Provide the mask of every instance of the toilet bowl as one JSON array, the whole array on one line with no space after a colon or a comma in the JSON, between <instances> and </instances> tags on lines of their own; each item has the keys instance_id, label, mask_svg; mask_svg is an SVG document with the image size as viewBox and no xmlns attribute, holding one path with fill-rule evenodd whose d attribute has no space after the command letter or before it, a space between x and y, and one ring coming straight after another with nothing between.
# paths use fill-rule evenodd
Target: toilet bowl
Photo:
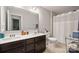
<instances>
[{"instance_id":1,"label":"toilet bowl","mask_svg":"<svg viewBox=\"0 0 79 59\"><path fill-rule=\"evenodd\" d=\"M50 37L50 32L49 32L47 33L46 34L46 42L47 46L53 43L54 45L56 43L57 39L53 37Z\"/></svg>"},{"instance_id":2,"label":"toilet bowl","mask_svg":"<svg viewBox=\"0 0 79 59\"><path fill-rule=\"evenodd\" d=\"M53 37L48 37L48 40L52 43L53 41L53 43L57 41L57 39Z\"/></svg>"},{"instance_id":3,"label":"toilet bowl","mask_svg":"<svg viewBox=\"0 0 79 59\"><path fill-rule=\"evenodd\" d=\"M55 44L57 41L57 39L53 37L48 37L48 44Z\"/></svg>"}]
</instances>

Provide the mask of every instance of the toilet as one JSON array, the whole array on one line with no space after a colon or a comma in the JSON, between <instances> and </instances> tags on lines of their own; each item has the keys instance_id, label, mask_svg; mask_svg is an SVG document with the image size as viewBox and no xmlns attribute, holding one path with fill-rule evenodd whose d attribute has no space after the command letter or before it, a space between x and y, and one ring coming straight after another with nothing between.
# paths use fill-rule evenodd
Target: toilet
<instances>
[{"instance_id":1,"label":"toilet","mask_svg":"<svg viewBox=\"0 0 79 59\"><path fill-rule=\"evenodd\" d=\"M50 37L50 33L48 33L50 32L46 33L46 40L47 38L46 42L47 40L46 44L48 45L53 43L54 45L56 43L57 39L53 37Z\"/></svg>"},{"instance_id":2,"label":"toilet","mask_svg":"<svg viewBox=\"0 0 79 59\"><path fill-rule=\"evenodd\" d=\"M50 43L56 43L57 39L53 37L48 37L49 44Z\"/></svg>"}]
</instances>

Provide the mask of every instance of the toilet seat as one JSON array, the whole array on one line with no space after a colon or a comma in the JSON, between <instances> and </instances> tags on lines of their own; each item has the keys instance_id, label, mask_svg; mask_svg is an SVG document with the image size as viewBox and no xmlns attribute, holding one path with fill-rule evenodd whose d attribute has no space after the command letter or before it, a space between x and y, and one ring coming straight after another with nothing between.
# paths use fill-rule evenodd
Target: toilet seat
<instances>
[{"instance_id":1,"label":"toilet seat","mask_svg":"<svg viewBox=\"0 0 79 59\"><path fill-rule=\"evenodd\" d=\"M57 40L56 38L52 37L48 37L48 44L53 44L51 43L55 44Z\"/></svg>"},{"instance_id":2,"label":"toilet seat","mask_svg":"<svg viewBox=\"0 0 79 59\"><path fill-rule=\"evenodd\" d=\"M52 37L48 37L48 40L52 41L56 41L57 39Z\"/></svg>"}]
</instances>

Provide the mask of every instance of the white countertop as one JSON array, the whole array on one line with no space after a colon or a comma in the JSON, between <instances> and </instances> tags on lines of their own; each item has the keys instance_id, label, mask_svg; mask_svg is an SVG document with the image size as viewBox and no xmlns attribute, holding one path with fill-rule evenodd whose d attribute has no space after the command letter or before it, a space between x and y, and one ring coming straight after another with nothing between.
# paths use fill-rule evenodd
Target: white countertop
<instances>
[{"instance_id":1,"label":"white countertop","mask_svg":"<svg viewBox=\"0 0 79 59\"><path fill-rule=\"evenodd\" d=\"M38 34L34 34L24 35L22 37L22 35L18 37L5 38L0 39L0 44L8 43L11 42L21 40L27 39L39 36L45 35L47 34L41 33L36 33Z\"/></svg>"}]
</instances>

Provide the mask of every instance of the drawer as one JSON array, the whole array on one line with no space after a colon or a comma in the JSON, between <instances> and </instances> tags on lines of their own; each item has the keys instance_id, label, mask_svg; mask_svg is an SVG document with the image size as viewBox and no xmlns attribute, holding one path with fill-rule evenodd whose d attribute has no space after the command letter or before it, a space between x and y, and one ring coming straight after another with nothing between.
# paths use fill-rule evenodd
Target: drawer
<instances>
[{"instance_id":1,"label":"drawer","mask_svg":"<svg viewBox=\"0 0 79 59\"><path fill-rule=\"evenodd\" d=\"M45 35L43 36L35 37L35 42L40 42L38 41L45 40L46 39Z\"/></svg>"},{"instance_id":2,"label":"drawer","mask_svg":"<svg viewBox=\"0 0 79 59\"><path fill-rule=\"evenodd\" d=\"M34 44L34 38L30 38L32 39L27 39L26 42L26 44Z\"/></svg>"},{"instance_id":3,"label":"drawer","mask_svg":"<svg viewBox=\"0 0 79 59\"><path fill-rule=\"evenodd\" d=\"M20 40L22 41L17 41L4 44L0 45L0 50L3 51L10 49L16 48L17 47L24 46L24 40Z\"/></svg>"}]
</instances>

